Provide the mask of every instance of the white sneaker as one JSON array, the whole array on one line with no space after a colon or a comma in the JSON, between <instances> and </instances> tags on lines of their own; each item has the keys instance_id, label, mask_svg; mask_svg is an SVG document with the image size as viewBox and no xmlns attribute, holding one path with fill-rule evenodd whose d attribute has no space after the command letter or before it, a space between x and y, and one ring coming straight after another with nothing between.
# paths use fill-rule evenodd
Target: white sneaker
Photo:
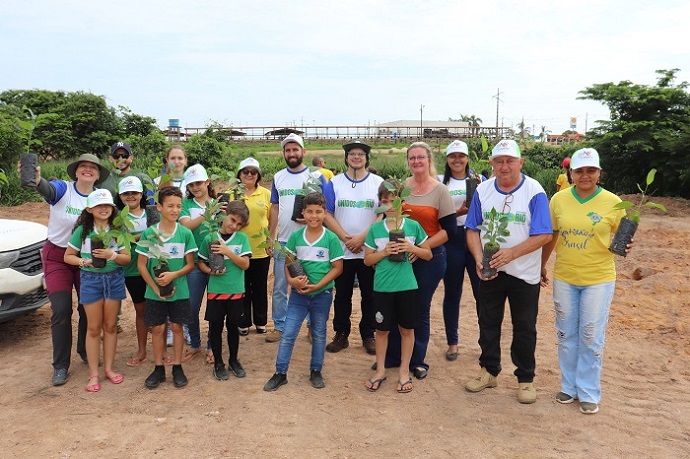
<instances>
[{"instance_id":1,"label":"white sneaker","mask_svg":"<svg viewBox=\"0 0 690 459\"><path fill-rule=\"evenodd\" d=\"M188 326L187 325L183 325L183 335L187 345L190 346L191 346L191 338L189 332Z\"/></svg>"},{"instance_id":2,"label":"white sneaker","mask_svg":"<svg viewBox=\"0 0 690 459\"><path fill-rule=\"evenodd\" d=\"M167 347L172 347L173 345L173 335L172 331L170 327L168 327L167 330L166 343Z\"/></svg>"}]
</instances>

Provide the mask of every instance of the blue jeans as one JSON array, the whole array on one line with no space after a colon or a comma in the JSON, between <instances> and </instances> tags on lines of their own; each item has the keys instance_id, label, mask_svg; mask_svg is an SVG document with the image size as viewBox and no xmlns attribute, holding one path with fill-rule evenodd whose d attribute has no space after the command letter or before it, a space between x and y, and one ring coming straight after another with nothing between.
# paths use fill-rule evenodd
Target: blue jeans
<instances>
[{"instance_id":1,"label":"blue jeans","mask_svg":"<svg viewBox=\"0 0 690 459\"><path fill-rule=\"evenodd\" d=\"M587 286L576 286L554 279L553 284L553 295L556 317L559 362L562 376L561 381L561 391L577 398L581 401L599 403L601 399L601 386L600 381L603 359L603 351L610 306L614 295L615 281Z\"/></svg>"},{"instance_id":2,"label":"blue jeans","mask_svg":"<svg viewBox=\"0 0 690 459\"><path fill-rule=\"evenodd\" d=\"M302 324L309 313L312 319L312 348L310 366L311 371L321 371L325 354L327 323L333 296L332 288L313 296L303 295L294 290L290 295L284 329L281 335L276 364L276 373L287 374L289 365L293 350L295 341L299 333Z\"/></svg>"},{"instance_id":3,"label":"blue jeans","mask_svg":"<svg viewBox=\"0 0 690 459\"><path fill-rule=\"evenodd\" d=\"M284 271L285 257L279 253L274 253L273 257L274 265L274 281L272 295L272 316L275 330L283 331L285 327L286 316L287 312L288 297L287 293L289 285ZM285 246L285 242L280 242L281 246Z\"/></svg>"},{"instance_id":4,"label":"blue jeans","mask_svg":"<svg viewBox=\"0 0 690 459\"><path fill-rule=\"evenodd\" d=\"M202 300L208 284L208 274L201 272L196 266L193 271L187 274L187 279L190 296L189 300L192 314L191 320L188 326L191 344L189 345L193 349L201 349L200 324L200 312ZM207 342L207 348L209 347Z\"/></svg>"},{"instance_id":5,"label":"blue jeans","mask_svg":"<svg viewBox=\"0 0 690 459\"><path fill-rule=\"evenodd\" d=\"M460 305L463 290L464 272L466 271L470 281L475 302L478 317L479 314L477 296L480 281L476 271L475 260L467 248L465 234L465 226L460 226L456 234L444 245L446 249L447 267L444 280L443 314L447 345L458 345L458 329Z\"/></svg>"}]
</instances>

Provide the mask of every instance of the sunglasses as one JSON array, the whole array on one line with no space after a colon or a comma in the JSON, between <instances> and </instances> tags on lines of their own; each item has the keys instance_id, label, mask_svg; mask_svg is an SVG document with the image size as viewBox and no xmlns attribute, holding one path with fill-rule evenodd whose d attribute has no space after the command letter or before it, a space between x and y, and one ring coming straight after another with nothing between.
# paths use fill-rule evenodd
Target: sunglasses
<instances>
[{"instance_id":1,"label":"sunglasses","mask_svg":"<svg viewBox=\"0 0 690 459\"><path fill-rule=\"evenodd\" d=\"M514 197L512 193L506 196L503 203L503 208L501 212L502 214L506 215L510 214L511 210L512 210L510 205L513 201ZM507 213L506 211L507 208Z\"/></svg>"},{"instance_id":2,"label":"sunglasses","mask_svg":"<svg viewBox=\"0 0 690 459\"><path fill-rule=\"evenodd\" d=\"M258 175L258 170L254 169L244 169L240 171L242 172L241 173L248 175Z\"/></svg>"},{"instance_id":3,"label":"sunglasses","mask_svg":"<svg viewBox=\"0 0 690 459\"><path fill-rule=\"evenodd\" d=\"M128 153L124 153L118 154L116 153L111 155L113 158L117 160L122 159L126 159L130 157L130 154Z\"/></svg>"}]
</instances>

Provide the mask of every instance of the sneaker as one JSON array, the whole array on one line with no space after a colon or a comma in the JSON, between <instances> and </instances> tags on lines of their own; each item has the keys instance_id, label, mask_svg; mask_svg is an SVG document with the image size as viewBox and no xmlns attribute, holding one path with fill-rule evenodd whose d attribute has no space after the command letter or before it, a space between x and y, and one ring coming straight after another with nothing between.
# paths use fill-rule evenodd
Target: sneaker
<instances>
[{"instance_id":1,"label":"sneaker","mask_svg":"<svg viewBox=\"0 0 690 459\"><path fill-rule=\"evenodd\" d=\"M348 347L349 347L349 343L348 336L345 332L336 331L333 341L326 346L326 350L332 353L336 353Z\"/></svg>"},{"instance_id":2,"label":"sneaker","mask_svg":"<svg viewBox=\"0 0 690 459\"><path fill-rule=\"evenodd\" d=\"M51 384L54 386L59 386L64 385L67 381L68 370L65 368L58 368L60 369L55 369L54 372L53 376L51 380Z\"/></svg>"},{"instance_id":3,"label":"sneaker","mask_svg":"<svg viewBox=\"0 0 690 459\"><path fill-rule=\"evenodd\" d=\"M172 347L173 345L173 334L170 326L168 326L167 329L166 342L166 346L168 347Z\"/></svg>"},{"instance_id":4,"label":"sneaker","mask_svg":"<svg viewBox=\"0 0 690 459\"><path fill-rule=\"evenodd\" d=\"M263 389L265 391L275 391L281 386L288 383L286 374L275 373L264 386Z\"/></svg>"},{"instance_id":5,"label":"sneaker","mask_svg":"<svg viewBox=\"0 0 690 459\"><path fill-rule=\"evenodd\" d=\"M188 380L184 373L181 365L173 365L172 369L173 383L176 388L180 388L185 386L188 384Z\"/></svg>"},{"instance_id":6,"label":"sneaker","mask_svg":"<svg viewBox=\"0 0 690 459\"><path fill-rule=\"evenodd\" d=\"M518 399L519 403L524 404L531 404L536 402L537 396L536 390L534 387L533 383L519 383L518 395Z\"/></svg>"},{"instance_id":7,"label":"sneaker","mask_svg":"<svg viewBox=\"0 0 690 459\"><path fill-rule=\"evenodd\" d=\"M566 393L562 392L558 392L555 397L556 401L562 404L568 404L573 403L576 399L577 398L573 397Z\"/></svg>"},{"instance_id":8,"label":"sneaker","mask_svg":"<svg viewBox=\"0 0 690 459\"><path fill-rule=\"evenodd\" d=\"M363 345L368 355L375 355L376 353L375 338L367 338L363 340Z\"/></svg>"},{"instance_id":9,"label":"sneaker","mask_svg":"<svg viewBox=\"0 0 690 459\"><path fill-rule=\"evenodd\" d=\"M599 411L599 407L597 403L589 402L580 402L580 409L581 413L586 414L595 414Z\"/></svg>"},{"instance_id":10,"label":"sneaker","mask_svg":"<svg viewBox=\"0 0 690 459\"><path fill-rule=\"evenodd\" d=\"M465 389L470 392L479 392L486 388L493 388L497 386L497 377L489 373L486 368L482 367L479 374L476 378L471 380L465 384Z\"/></svg>"},{"instance_id":11,"label":"sneaker","mask_svg":"<svg viewBox=\"0 0 690 459\"><path fill-rule=\"evenodd\" d=\"M165 371L165 367L162 365L157 365L154 370L145 381L145 387L152 389L157 388L161 383L165 382L166 378Z\"/></svg>"},{"instance_id":12,"label":"sneaker","mask_svg":"<svg viewBox=\"0 0 690 459\"><path fill-rule=\"evenodd\" d=\"M229 378L229 374L225 367L226 366L222 363L214 365L212 372L213 376L218 380L228 380Z\"/></svg>"},{"instance_id":13,"label":"sneaker","mask_svg":"<svg viewBox=\"0 0 690 459\"><path fill-rule=\"evenodd\" d=\"M188 346L191 346L191 338L189 333L189 329L187 325L183 325L183 336L185 341Z\"/></svg>"},{"instance_id":14,"label":"sneaker","mask_svg":"<svg viewBox=\"0 0 690 459\"><path fill-rule=\"evenodd\" d=\"M238 378L243 378L247 375L241 364L238 360L234 362L229 362L228 369L231 372Z\"/></svg>"},{"instance_id":15,"label":"sneaker","mask_svg":"<svg viewBox=\"0 0 690 459\"><path fill-rule=\"evenodd\" d=\"M325 382L324 384L323 378L320 371L312 370L310 373L310 379L311 385L315 388L320 389L325 387Z\"/></svg>"},{"instance_id":16,"label":"sneaker","mask_svg":"<svg viewBox=\"0 0 690 459\"><path fill-rule=\"evenodd\" d=\"M267 330L265 326L256 326L256 333L259 334L266 334L267 332Z\"/></svg>"},{"instance_id":17,"label":"sneaker","mask_svg":"<svg viewBox=\"0 0 690 459\"><path fill-rule=\"evenodd\" d=\"M265 339L266 342L270 342L271 343L275 342L279 342L281 337L282 333L280 330L276 330L274 329L267 333Z\"/></svg>"},{"instance_id":18,"label":"sneaker","mask_svg":"<svg viewBox=\"0 0 690 459\"><path fill-rule=\"evenodd\" d=\"M240 336L246 336L249 334L249 330L248 328L244 328L238 327L238 332Z\"/></svg>"}]
</instances>

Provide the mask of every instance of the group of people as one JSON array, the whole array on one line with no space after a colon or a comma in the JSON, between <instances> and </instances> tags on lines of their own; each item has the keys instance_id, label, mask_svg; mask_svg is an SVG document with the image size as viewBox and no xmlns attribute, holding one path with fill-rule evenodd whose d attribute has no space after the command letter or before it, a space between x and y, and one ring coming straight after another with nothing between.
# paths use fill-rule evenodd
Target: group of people
<instances>
[{"instance_id":1,"label":"group of people","mask_svg":"<svg viewBox=\"0 0 690 459\"><path fill-rule=\"evenodd\" d=\"M238 186L233 191L235 200L222 204L218 235L208 231L204 215L217 193L202 165L188 167L185 149L174 145L165 154L166 172L154 179L132 170L133 149L122 141L111 146L112 173L93 155L83 155L68 166L69 181L42 179L37 167L37 190L51 206L43 263L52 311L53 385L66 383L71 353L72 286L79 292L79 336L76 351L91 369L86 391L100 391L98 366L102 333L105 378L117 385L125 378L113 370L120 303L128 289L135 309L138 350L126 363L135 367L146 361L147 333L151 330L155 368L144 384L151 389L166 381L165 364L172 364L172 381L177 388L188 384L181 364L204 351L217 380L246 375L238 358L239 336L249 333L251 326L269 342L279 342L275 373L263 387L270 392L287 383L288 368L298 332L306 318L312 347L309 382L316 388L325 387L322 370L325 352L339 352L349 346L354 288L361 289L360 339L366 352L377 357L365 387L376 392L386 380L386 368L398 368L396 391L403 393L413 390L413 379L427 378L431 300L440 282L444 281L443 316L447 345L446 360L458 359L458 325L464 273L468 275L477 311L481 352L479 375L464 386L471 393L496 386L501 367L500 337L506 298L510 304L513 328L511 355L518 383L518 402L536 402L535 377L536 325L540 288L550 283L545 267L551 253L556 252L553 287L562 381L556 400L564 404L579 400L582 413L597 413L601 396L600 378L605 330L615 282L615 263L607 245L624 212L612 210L619 198L597 185L601 170L595 149L580 149L569 160L569 185L549 199L539 183L521 172L524 159L516 142L502 139L491 151L492 176L487 179L470 168L468 145L456 139L446 149L444 174L437 174L431 146L417 141L406 150L410 177L402 184L388 182L369 170L371 147L360 140L343 145L346 172L328 178L318 169L306 166L304 140L292 133L280 142L287 167L274 175L271 191L261 186L261 166L255 158L246 158L237 167ZM130 251L112 238L102 249L92 249L92 243L114 226L119 207L125 206L135 244ZM487 219L496 214L507 223L507 236L489 262L482 259ZM272 330L268 331L268 273L273 257ZM204 293L209 332L203 348L199 319ZM161 221L146 227L146 204L154 201ZM230 359L226 370L221 348L225 324ZM223 269L213 270L208 259L215 253L223 256ZM166 328L172 330L173 357L166 356ZM333 340L327 345L327 323L333 303ZM293 213L296 197L306 191L301 212ZM485 263L498 272L487 279L482 273ZM404 215L396 214L395 200L402 204ZM184 351L184 325L188 330L188 349ZM106 262L103 268L93 267L96 257ZM293 272L295 258L301 262L302 271ZM404 236L394 239L392 232L403 229ZM401 262L390 257L403 254Z\"/></svg>"}]
</instances>

